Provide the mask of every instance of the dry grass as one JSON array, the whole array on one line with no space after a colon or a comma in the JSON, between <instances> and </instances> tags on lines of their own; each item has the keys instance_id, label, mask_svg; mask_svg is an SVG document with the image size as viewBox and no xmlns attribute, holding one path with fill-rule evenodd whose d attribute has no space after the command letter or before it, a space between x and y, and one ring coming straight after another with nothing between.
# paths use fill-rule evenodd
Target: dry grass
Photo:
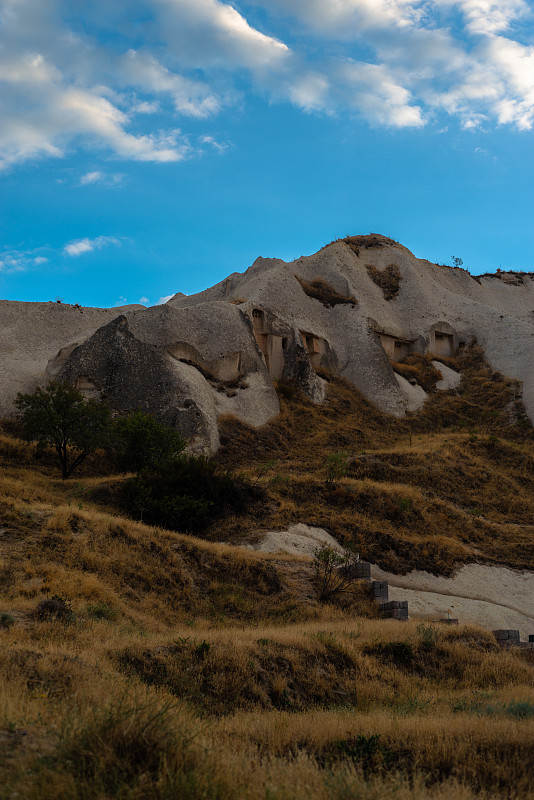
<instances>
[{"instance_id":1,"label":"dry grass","mask_svg":"<svg viewBox=\"0 0 534 800\"><path fill-rule=\"evenodd\" d=\"M398 267L394 264L386 266L383 270L379 270L373 265L366 265L367 272L375 284L381 288L383 293L384 299L388 301L394 299L398 294L400 287L400 283L402 276Z\"/></svg>"},{"instance_id":2,"label":"dry grass","mask_svg":"<svg viewBox=\"0 0 534 800\"><path fill-rule=\"evenodd\" d=\"M316 407L299 394L283 399L280 417L258 432L228 418L223 425L224 447L219 457L265 488L267 501L243 516L222 521L210 531L211 542L144 525L94 503L96 495L111 498L124 477L103 475L103 465L96 462L76 479L61 481L45 457L35 466L31 447L7 436L0 436L0 611L11 615L15 624L0 630L0 800L103 800L120 797L129 800L346 800L477 800L533 798L531 771L534 730L534 665L525 651L499 651L491 634L478 628L404 623L376 618L376 608L363 593L344 606L316 603L309 565L303 559L262 554L235 547L261 530L303 521L325 527L342 541L355 543L363 556L399 572L418 565L447 575L457 562L480 560L531 569L534 537L534 446L512 383L491 372L476 349L461 356L463 379L459 393L435 393L418 419L401 421L382 415L346 382L329 377L327 403ZM73 614L60 617L35 615L38 603L54 594L63 597ZM327 454L338 453L344 469L336 481L328 483Z\"/></svg>"},{"instance_id":3,"label":"dry grass","mask_svg":"<svg viewBox=\"0 0 534 800\"><path fill-rule=\"evenodd\" d=\"M344 295L339 293L329 284L323 279L317 278L309 282L295 274L295 276L306 295L321 302L327 308L331 308L339 304L348 304L354 307L358 301L353 295Z\"/></svg>"},{"instance_id":4,"label":"dry grass","mask_svg":"<svg viewBox=\"0 0 534 800\"><path fill-rule=\"evenodd\" d=\"M367 234L369 235L348 236L334 241L329 244L334 244L341 242L345 244L358 256L359 256L361 250L386 246L396 246L399 244L392 239L379 234Z\"/></svg>"},{"instance_id":5,"label":"dry grass","mask_svg":"<svg viewBox=\"0 0 534 800\"><path fill-rule=\"evenodd\" d=\"M432 365L433 355L412 354L405 357L402 362L393 362L392 366L395 371L407 379L415 379L420 386L428 393L435 392L437 382L442 379L442 374Z\"/></svg>"},{"instance_id":6,"label":"dry grass","mask_svg":"<svg viewBox=\"0 0 534 800\"><path fill-rule=\"evenodd\" d=\"M517 394L517 385L494 372L485 362L479 347L464 350L456 364L463 370L459 390L431 394L420 414L407 421L390 418L373 407L348 383L329 377L327 403L317 407L298 394L290 400L281 396L282 413L275 421L257 431L231 418L222 421L221 460L263 484L271 500L255 518L228 520L213 529L212 536L242 542L245 531L281 529L300 521L326 528L343 543L353 543L363 557L390 571L405 572L416 567L448 576L459 563L483 560L529 570L534 557L534 450L531 428ZM328 485L326 457L338 452L346 466L344 477ZM419 378L426 385L438 377L429 357L412 357Z\"/></svg>"}]
</instances>

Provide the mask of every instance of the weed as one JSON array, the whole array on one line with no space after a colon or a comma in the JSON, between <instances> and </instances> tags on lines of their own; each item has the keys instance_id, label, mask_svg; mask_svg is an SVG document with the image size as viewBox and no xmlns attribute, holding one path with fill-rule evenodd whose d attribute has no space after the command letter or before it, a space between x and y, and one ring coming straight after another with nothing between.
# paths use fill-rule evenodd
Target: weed
<instances>
[{"instance_id":1,"label":"weed","mask_svg":"<svg viewBox=\"0 0 534 800\"><path fill-rule=\"evenodd\" d=\"M111 622L115 621L118 617L118 611L108 604L104 603L88 604L87 609L88 615L95 620L105 620Z\"/></svg>"},{"instance_id":2,"label":"weed","mask_svg":"<svg viewBox=\"0 0 534 800\"><path fill-rule=\"evenodd\" d=\"M432 650L435 646L439 637L438 631L430 625L425 625L424 623L420 623L417 627L417 632L419 635L421 642L422 649L428 651Z\"/></svg>"},{"instance_id":3,"label":"weed","mask_svg":"<svg viewBox=\"0 0 534 800\"><path fill-rule=\"evenodd\" d=\"M204 659L208 656L211 646L205 639L195 647L195 653L199 659Z\"/></svg>"},{"instance_id":4,"label":"weed","mask_svg":"<svg viewBox=\"0 0 534 800\"><path fill-rule=\"evenodd\" d=\"M333 484L346 476L348 467L348 457L346 453L341 452L337 453L332 453L327 456L325 466L327 484Z\"/></svg>"}]
</instances>

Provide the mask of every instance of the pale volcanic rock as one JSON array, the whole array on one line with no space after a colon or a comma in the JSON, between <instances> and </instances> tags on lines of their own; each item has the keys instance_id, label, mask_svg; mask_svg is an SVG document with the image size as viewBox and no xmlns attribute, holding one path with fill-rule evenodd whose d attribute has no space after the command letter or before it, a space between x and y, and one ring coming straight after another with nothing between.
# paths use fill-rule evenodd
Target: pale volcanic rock
<instances>
[{"instance_id":1,"label":"pale volcanic rock","mask_svg":"<svg viewBox=\"0 0 534 800\"><path fill-rule=\"evenodd\" d=\"M45 373L49 360L55 356L61 348L68 348L84 341L101 326L120 314L143 306L128 306L111 309L90 308L54 302L36 303L0 300L0 417L12 412L14 400L18 392L32 392L39 383L45 382Z\"/></svg>"},{"instance_id":2,"label":"pale volcanic rock","mask_svg":"<svg viewBox=\"0 0 534 800\"><path fill-rule=\"evenodd\" d=\"M397 416L418 411L427 396L420 386L395 373L390 363L412 353L430 353L438 358L453 356L460 345L476 341L485 348L486 357L493 368L520 382L527 411L534 420L534 283L532 275L500 273L475 279L464 269L439 266L417 258L404 247L380 236L357 237L356 252L342 240L288 264L278 258L259 258L244 273L234 273L220 283L193 296L175 294L166 305L145 309L82 309L61 304L0 302L1 413L10 412L17 390L29 391L50 379L68 377L90 396L102 397L119 409L146 407L193 439L196 446L211 450L218 448L217 416L229 413L252 425L260 426L278 413L279 404L272 380L294 381L315 403L325 400L325 383L316 371L324 369L347 379L382 410ZM461 376L437 359L435 365L442 375L437 390L455 390ZM309 285L318 280L327 283L336 297L335 305L310 295ZM126 320L102 334L103 326L121 316ZM397 276L393 290L387 283L388 276Z\"/></svg>"}]
</instances>

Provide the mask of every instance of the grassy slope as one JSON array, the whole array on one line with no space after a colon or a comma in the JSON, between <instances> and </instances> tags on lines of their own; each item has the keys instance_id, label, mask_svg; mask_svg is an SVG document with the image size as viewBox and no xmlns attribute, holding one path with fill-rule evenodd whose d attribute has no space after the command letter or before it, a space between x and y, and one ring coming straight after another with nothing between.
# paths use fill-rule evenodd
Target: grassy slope
<instances>
[{"instance_id":1,"label":"grassy slope","mask_svg":"<svg viewBox=\"0 0 534 800\"><path fill-rule=\"evenodd\" d=\"M214 541L238 542L262 527L281 527L298 520L323 525L384 566L401 570L418 565L448 574L455 561L480 559L522 567L532 564L532 444L528 426L509 425L515 400L515 386L491 374L475 352L465 356L462 394L434 396L420 417L408 423L385 418L342 381L330 382L328 403L317 408L298 396L283 400L282 416L258 433L227 419L225 448L219 456L266 487L266 501L244 518L220 521L205 541L150 527L104 510L90 498L122 479L97 476L94 465L79 477L62 483L46 460L35 466L30 448L8 437L0 438L0 612L10 613L16 623L0 631L0 798L262 798L451 798L532 796L531 769L534 740L534 665L523 652L499 652L491 634L480 630L382 620L362 592L348 608L317 605L306 562L258 554ZM69 600L74 615L68 620L36 618L37 602L56 593ZM325 457L338 451L347 453L347 475L327 487Z\"/></svg>"},{"instance_id":2,"label":"grassy slope","mask_svg":"<svg viewBox=\"0 0 534 800\"><path fill-rule=\"evenodd\" d=\"M531 428L517 399L517 385L493 372L484 361L479 348L471 348L459 358L464 377L459 392L441 392L430 396L422 413L408 422L382 415L351 386L337 378L329 381L328 403L316 407L301 396L281 397L282 414L258 432L233 419L224 420L220 460L244 471L251 478L267 486L271 500L244 525L244 520L226 521L212 530L213 537L237 541L252 528L277 529L301 521L327 528L341 541L354 544L362 556L391 571L404 572L417 567L448 576L458 563L482 560L522 569L532 568L534 557L534 449ZM328 456L340 452L346 465L346 475L328 486Z\"/></svg>"}]
</instances>

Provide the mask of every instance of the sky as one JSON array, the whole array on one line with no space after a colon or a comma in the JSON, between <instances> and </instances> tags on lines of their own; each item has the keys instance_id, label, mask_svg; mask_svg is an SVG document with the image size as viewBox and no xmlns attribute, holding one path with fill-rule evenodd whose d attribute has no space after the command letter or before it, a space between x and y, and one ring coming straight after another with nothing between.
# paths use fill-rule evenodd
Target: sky
<instances>
[{"instance_id":1,"label":"sky","mask_svg":"<svg viewBox=\"0 0 534 800\"><path fill-rule=\"evenodd\" d=\"M248 266L259 256L293 259L311 254L338 237L375 232L395 238L423 259L449 264L457 256L473 274L500 269L534 270L534 3L519 0L127 0L0 0L0 299L54 301L109 307L129 303L155 304L179 291L191 295Z\"/></svg>"}]
</instances>

